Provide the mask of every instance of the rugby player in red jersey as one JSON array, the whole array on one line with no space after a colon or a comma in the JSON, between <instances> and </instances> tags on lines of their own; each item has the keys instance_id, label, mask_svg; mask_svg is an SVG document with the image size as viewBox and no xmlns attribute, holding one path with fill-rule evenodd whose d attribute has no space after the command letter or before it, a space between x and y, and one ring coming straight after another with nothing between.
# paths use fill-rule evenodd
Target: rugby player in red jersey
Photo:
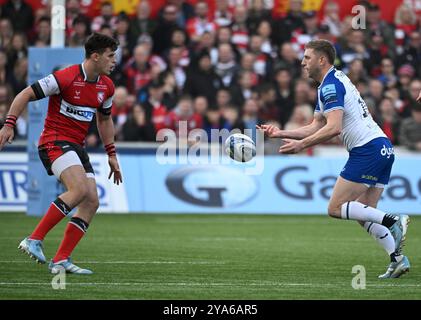
<instances>
[{"instance_id":1,"label":"rugby player in red jersey","mask_svg":"<svg viewBox=\"0 0 421 320\"><path fill-rule=\"evenodd\" d=\"M42 242L47 233L65 217L76 206L77 210L68 223L61 243L56 254L49 264L50 273L58 273L63 267L68 273L83 274L92 274L91 270L80 268L73 263L70 257L72 252L85 233L99 206L99 202L94 172L87 153L84 148L84 142L90 124L95 114L99 133L108 155L108 161L110 168L109 178L113 177L114 183L118 185L123 181L116 155L116 149L114 143L114 125L110 115L114 90L113 82L108 76L116 65L115 51L118 45L117 41L107 36L95 33L88 38L85 44L85 60L80 64L71 66L53 73L29 86L17 95L12 103L4 125L0 132L0 149L7 143L12 143L17 119L30 101L49 97L48 112L38 146L39 156L49 175L54 175L67 189L52 202L48 210L33 232L19 244L19 249L27 253L39 263L45 263L46 259L44 255Z\"/></svg>"}]
</instances>

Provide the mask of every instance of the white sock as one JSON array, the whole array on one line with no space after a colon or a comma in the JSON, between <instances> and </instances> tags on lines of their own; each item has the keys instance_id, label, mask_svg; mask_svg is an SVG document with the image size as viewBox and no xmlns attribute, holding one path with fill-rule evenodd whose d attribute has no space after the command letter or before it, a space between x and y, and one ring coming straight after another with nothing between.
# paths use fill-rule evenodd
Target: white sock
<instances>
[{"instance_id":1,"label":"white sock","mask_svg":"<svg viewBox=\"0 0 421 320\"><path fill-rule=\"evenodd\" d=\"M341 218L344 219L361 221L368 222L366 221L372 222L383 225L383 220L387 214L382 211L372 207L368 206L356 201L345 202L341 207ZM391 215L387 215L387 219L393 219Z\"/></svg>"},{"instance_id":2,"label":"white sock","mask_svg":"<svg viewBox=\"0 0 421 320\"><path fill-rule=\"evenodd\" d=\"M395 252L395 241L389 230L389 229L382 225L376 223L370 222L366 222L363 226L364 228L376 241L378 243L384 248L386 252L390 255Z\"/></svg>"}]
</instances>

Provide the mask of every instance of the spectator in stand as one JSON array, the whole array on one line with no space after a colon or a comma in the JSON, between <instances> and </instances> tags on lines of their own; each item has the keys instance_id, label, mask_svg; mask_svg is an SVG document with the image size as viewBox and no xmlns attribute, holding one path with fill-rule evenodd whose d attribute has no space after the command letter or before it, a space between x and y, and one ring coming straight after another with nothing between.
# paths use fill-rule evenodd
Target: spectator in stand
<instances>
[{"instance_id":1,"label":"spectator in stand","mask_svg":"<svg viewBox=\"0 0 421 320\"><path fill-rule=\"evenodd\" d=\"M195 16L187 21L186 30L189 36L190 40L194 43L199 42L201 36L206 32L215 33L217 26L214 22L209 19L209 10L208 5L205 1L201 0L196 3L195 8Z\"/></svg>"},{"instance_id":2,"label":"spectator in stand","mask_svg":"<svg viewBox=\"0 0 421 320\"><path fill-rule=\"evenodd\" d=\"M397 78L395 74L395 70L394 65L392 59L388 58L385 58L381 60L381 74L376 78L381 81L386 88L391 88L396 86L397 84Z\"/></svg>"},{"instance_id":3,"label":"spectator in stand","mask_svg":"<svg viewBox=\"0 0 421 320\"><path fill-rule=\"evenodd\" d=\"M397 63L398 67L404 64L411 64L416 71L416 77L421 78L421 31L415 31L409 34L409 42L402 55L398 56Z\"/></svg>"},{"instance_id":4,"label":"spectator in stand","mask_svg":"<svg viewBox=\"0 0 421 320\"><path fill-rule=\"evenodd\" d=\"M24 89L25 89L27 85L28 67L28 59L25 57L21 57L23 58L18 59L15 64L10 79L10 84L12 87L13 91L15 94L19 93Z\"/></svg>"},{"instance_id":5,"label":"spectator in stand","mask_svg":"<svg viewBox=\"0 0 421 320\"><path fill-rule=\"evenodd\" d=\"M293 83L290 71L285 68L281 68L276 71L275 76L275 81L276 103L280 109L280 121L283 128L286 123L290 119L294 106L294 94Z\"/></svg>"},{"instance_id":6,"label":"spectator in stand","mask_svg":"<svg viewBox=\"0 0 421 320\"><path fill-rule=\"evenodd\" d=\"M111 29L115 30L117 22L117 17L114 16L113 11L113 6L112 2L108 1L101 2L100 15L94 18L91 25L91 28L93 32L97 32L100 30L101 26L105 24L110 25Z\"/></svg>"},{"instance_id":7,"label":"spectator in stand","mask_svg":"<svg viewBox=\"0 0 421 320\"><path fill-rule=\"evenodd\" d=\"M309 104L313 103L316 100L311 98L311 90L312 90L308 79L299 79L295 82L294 95L294 105L298 105Z\"/></svg>"},{"instance_id":8,"label":"spectator in stand","mask_svg":"<svg viewBox=\"0 0 421 320\"><path fill-rule=\"evenodd\" d=\"M168 49L171 43L171 37L174 30L179 28L177 22L177 18L178 10L176 6L170 4L163 7L162 18L158 21L155 29L152 35L154 47L153 45L153 52L157 54L161 54L167 49Z\"/></svg>"},{"instance_id":9,"label":"spectator in stand","mask_svg":"<svg viewBox=\"0 0 421 320\"><path fill-rule=\"evenodd\" d=\"M233 18L231 10L229 6L229 0L216 0L216 3L214 15L214 21L217 25L219 27L217 28L230 26L232 24Z\"/></svg>"},{"instance_id":10,"label":"spectator in stand","mask_svg":"<svg viewBox=\"0 0 421 320\"><path fill-rule=\"evenodd\" d=\"M182 90L184 86L186 79L186 74L183 68L180 64L180 62L182 58L182 49L177 47L171 47L168 54L168 58L167 71L168 71L172 72L175 77L176 83L178 90Z\"/></svg>"},{"instance_id":11,"label":"spectator in stand","mask_svg":"<svg viewBox=\"0 0 421 320\"><path fill-rule=\"evenodd\" d=\"M136 14L130 22L129 31L129 41L131 49L136 45L140 36L145 35L152 35L156 27L156 21L150 17L151 10L150 5L148 0L139 1L139 2L136 8Z\"/></svg>"},{"instance_id":12,"label":"spectator in stand","mask_svg":"<svg viewBox=\"0 0 421 320\"><path fill-rule=\"evenodd\" d=\"M270 23L271 19L271 11L264 6L264 1L262 0L252 0L250 5L248 6L248 10L247 27L250 33L252 34L258 32L259 25L260 25L262 21L266 21ZM272 26L269 27L272 29ZM271 37L270 41L272 41ZM271 36L272 37L272 33Z\"/></svg>"},{"instance_id":13,"label":"spectator in stand","mask_svg":"<svg viewBox=\"0 0 421 320\"><path fill-rule=\"evenodd\" d=\"M205 116L203 120L203 128L207 134L208 140L210 142L221 142L219 138L219 130L223 129L224 125L224 120L221 114L220 110L214 107L210 107L207 111ZM212 132L216 129L216 134Z\"/></svg>"},{"instance_id":14,"label":"spectator in stand","mask_svg":"<svg viewBox=\"0 0 421 320\"><path fill-rule=\"evenodd\" d=\"M180 136L180 134L183 134L183 128L187 128L187 136L193 129L198 129L203 127L203 122L202 115L196 113L193 106L193 102L192 98L188 95L182 95L179 100L176 106L172 111L168 113L167 120L167 127L175 131L177 136Z\"/></svg>"},{"instance_id":15,"label":"spectator in stand","mask_svg":"<svg viewBox=\"0 0 421 320\"><path fill-rule=\"evenodd\" d=\"M396 49L395 46L395 37L393 27L386 22L382 19L379 5L369 2L367 6L366 22L366 28L361 30L364 30L366 41L368 42L370 41L370 37L373 31L377 30L381 32L385 43L390 49L390 53L394 53ZM391 57L394 58L394 56Z\"/></svg>"},{"instance_id":16,"label":"spectator in stand","mask_svg":"<svg viewBox=\"0 0 421 320\"><path fill-rule=\"evenodd\" d=\"M203 119L203 118L206 114L206 112L208 109L208 102L206 97L202 96L199 96L194 99L193 104L194 112L202 116L202 121ZM203 122L202 125L203 127Z\"/></svg>"},{"instance_id":17,"label":"spectator in stand","mask_svg":"<svg viewBox=\"0 0 421 320\"><path fill-rule=\"evenodd\" d=\"M68 38L68 46L73 47L78 47L83 46L91 32L90 27L90 20L86 17L82 15L76 17L73 21L73 30L72 34Z\"/></svg>"},{"instance_id":18,"label":"spectator in stand","mask_svg":"<svg viewBox=\"0 0 421 320\"><path fill-rule=\"evenodd\" d=\"M376 79L371 79L370 81L369 79L368 92L368 96L363 98L370 100L371 100L376 107L379 106L380 103L383 98L384 92L384 86L382 82L380 80Z\"/></svg>"},{"instance_id":19,"label":"spectator in stand","mask_svg":"<svg viewBox=\"0 0 421 320\"><path fill-rule=\"evenodd\" d=\"M30 5L28 5L25 1L21 0L8 0L1 8L0 12L2 18L7 17L12 24L14 31L22 32L26 34L30 31L32 27L34 22L34 18L33 11Z\"/></svg>"},{"instance_id":20,"label":"spectator in stand","mask_svg":"<svg viewBox=\"0 0 421 320\"><path fill-rule=\"evenodd\" d=\"M8 62L8 60L6 52L0 49L0 86L5 84L9 83L11 77L11 73L10 66L11 66Z\"/></svg>"},{"instance_id":21,"label":"spectator in stand","mask_svg":"<svg viewBox=\"0 0 421 320\"><path fill-rule=\"evenodd\" d=\"M122 12L116 16L116 26L114 30L114 38L119 41L119 46L116 55L117 64L123 64L129 60L131 53L131 47L129 33L129 26L130 20L125 12Z\"/></svg>"},{"instance_id":22,"label":"spectator in stand","mask_svg":"<svg viewBox=\"0 0 421 320\"><path fill-rule=\"evenodd\" d=\"M28 55L28 51L27 38L25 34L21 32L17 32L13 35L11 43L7 51L8 58L7 61L9 65L10 65L12 69L16 62L20 59L26 58ZM16 94L18 93L17 91Z\"/></svg>"},{"instance_id":23,"label":"spectator in stand","mask_svg":"<svg viewBox=\"0 0 421 320\"><path fill-rule=\"evenodd\" d=\"M401 124L399 139L401 145L404 146L410 150L417 151L421 151L421 104L415 102L411 104L412 116L408 118L403 120Z\"/></svg>"},{"instance_id":24,"label":"spectator in stand","mask_svg":"<svg viewBox=\"0 0 421 320\"><path fill-rule=\"evenodd\" d=\"M304 104L302 105L298 105L294 107L292 115L290 119L286 124L284 130L293 130L307 125L311 123L313 116L313 111L310 105L308 104Z\"/></svg>"},{"instance_id":25,"label":"spectator in stand","mask_svg":"<svg viewBox=\"0 0 421 320\"><path fill-rule=\"evenodd\" d=\"M181 93L181 90L177 87L176 78L172 72L167 70L159 74L160 81L163 83L163 104L168 107L169 110L173 109L175 106Z\"/></svg>"},{"instance_id":26,"label":"spectator in stand","mask_svg":"<svg viewBox=\"0 0 421 320\"><path fill-rule=\"evenodd\" d=\"M199 55L197 63L188 71L186 80L183 92L190 95L194 97L201 96L205 96L208 100L211 105L214 105L217 90L221 88L223 84L219 76L215 72L211 63L209 53L205 51Z\"/></svg>"},{"instance_id":27,"label":"spectator in stand","mask_svg":"<svg viewBox=\"0 0 421 320\"><path fill-rule=\"evenodd\" d=\"M259 105L256 100L252 99L247 99L244 103L244 104L242 108L242 115L241 119L245 130L246 129L251 130L252 134L251 133L251 137L256 143L256 125L261 125L262 121L259 117Z\"/></svg>"},{"instance_id":28,"label":"spectator in stand","mask_svg":"<svg viewBox=\"0 0 421 320\"><path fill-rule=\"evenodd\" d=\"M406 108L409 105L410 95L409 93L411 81L412 81L415 75L415 71L413 67L411 65L407 64L402 66L398 69L398 85L397 87L399 91L400 99L401 97L403 101L404 100Z\"/></svg>"},{"instance_id":29,"label":"spectator in stand","mask_svg":"<svg viewBox=\"0 0 421 320\"><path fill-rule=\"evenodd\" d=\"M216 108L220 110L221 110L226 107L231 103L232 98L229 89L225 88L221 88L217 91L216 96Z\"/></svg>"},{"instance_id":30,"label":"spectator in stand","mask_svg":"<svg viewBox=\"0 0 421 320\"><path fill-rule=\"evenodd\" d=\"M297 54L290 43L284 43L279 49L279 59L275 63L273 69L277 70L282 68L290 70L292 78L295 79L300 78L301 74L301 62L298 58Z\"/></svg>"},{"instance_id":31,"label":"spectator in stand","mask_svg":"<svg viewBox=\"0 0 421 320\"><path fill-rule=\"evenodd\" d=\"M66 32L66 37L70 37L73 34L74 30L74 21L77 17L84 16L89 21L89 30L91 22L90 19L86 17L82 14L80 6L80 1L78 0L67 0L66 3L66 20L65 25L66 23L66 27L65 34Z\"/></svg>"},{"instance_id":32,"label":"spectator in stand","mask_svg":"<svg viewBox=\"0 0 421 320\"><path fill-rule=\"evenodd\" d=\"M188 20L194 17L194 9L192 5L184 0L167 0L167 5L171 5L175 6L177 12L176 15L176 22L178 26L179 27L184 29ZM162 18L164 14L165 8L165 6L163 10L162 8L159 13L159 17Z\"/></svg>"},{"instance_id":33,"label":"spectator in stand","mask_svg":"<svg viewBox=\"0 0 421 320\"><path fill-rule=\"evenodd\" d=\"M149 84L152 78L151 71L151 66L149 62L150 56L150 52L149 47L145 44L141 44L136 46L134 50L133 57L129 60L124 68L124 74L127 80L127 84L126 86L130 94L135 94L144 87Z\"/></svg>"},{"instance_id":34,"label":"spectator in stand","mask_svg":"<svg viewBox=\"0 0 421 320\"><path fill-rule=\"evenodd\" d=\"M230 91L232 99L231 100L232 104L236 106L237 108L241 108L246 100L252 98L253 82L253 73L249 71L241 71L238 75L238 82L234 85L230 86Z\"/></svg>"},{"instance_id":35,"label":"spectator in stand","mask_svg":"<svg viewBox=\"0 0 421 320\"><path fill-rule=\"evenodd\" d=\"M255 34L250 37L249 47L249 51L254 54L255 58L254 67L254 71L263 79L267 78L272 68L272 60L269 54L262 51L263 45L263 39L259 34Z\"/></svg>"},{"instance_id":36,"label":"spectator in stand","mask_svg":"<svg viewBox=\"0 0 421 320\"><path fill-rule=\"evenodd\" d=\"M399 55L403 53L406 46L407 36L409 35L417 29L417 17L415 13L410 6L406 3L402 3L396 10L394 19L395 29L394 36L395 34L396 53Z\"/></svg>"},{"instance_id":37,"label":"spectator in stand","mask_svg":"<svg viewBox=\"0 0 421 320\"><path fill-rule=\"evenodd\" d=\"M250 52L247 52L241 56L240 67L240 68L242 72L246 71L251 72L252 76L252 84L253 86L257 86L261 81L261 79L257 73L255 68L256 64L256 59L255 54L254 54Z\"/></svg>"},{"instance_id":38,"label":"spectator in stand","mask_svg":"<svg viewBox=\"0 0 421 320\"><path fill-rule=\"evenodd\" d=\"M373 30L371 34L371 38L368 45L367 51L368 55L364 61L365 68L367 69L370 76L377 78L381 73L381 61L385 58L389 56L390 50L384 42L383 37L381 32L377 30Z\"/></svg>"},{"instance_id":39,"label":"spectator in stand","mask_svg":"<svg viewBox=\"0 0 421 320\"><path fill-rule=\"evenodd\" d=\"M322 25L327 25L329 29L331 34L335 37L339 37L341 34L341 22L339 14L339 9L340 11L339 5L336 1L332 0L330 0L325 4L323 18L321 22Z\"/></svg>"},{"instance_id":40,"label":"spectator in stand","mask_svg":"<svg viewBox=\"0 0 421 320\"><path fill-rule=\"evenodd\" d=\"M145 111L140 104L136 104L132 109L128 116L127 120L124 124L122 128L122 136L124 141L155 141L155 130L151 122L146 121L146 116Z\"/></svg>"},{"instance_id":41,"label":"spectator in stand","mask_svg":"<svg viewBox=\"0 0 421 320\"><path fill-rule=\"evenodd\" d=\"M223 129L225 129L229 131L238 130L241 132L244 132L244 125L240 116L239 108L233 105L229 105L222 110L220 110L222 115L223 121Z\"/></svg>"},{"instance_id":42,"label":"spectator in stand","mask_svg":"<svg viewBox=\"0 0 421 320\"><path fill-rule=\"evenodd\" d=\"M364 34L362 30L358 29L351 29L349 33L340 38L340 43L338 49L338 54L341 61L343 65L341 70L347 73L349 68L349 64L356 59L360 59L364 60L364 59L368 58L368 51L365 45Z\"/></svg>"},{"instance_id":43,"label":"spectator in stand","mask_svg":"<svg viewBox=\"0 0 421 320\"><path fill-rule=\"evenodd\" d=\"M247 28L247 9L244 5L239 5L235 7L234 12L233 24L231 26L232 33L232 37L231 41L235 46L240 53L244 53L247 49L249 41L249 32Z\"/></svg>"},{"instance_id":44,"label":"spectator in stand","mask_svg":"<svg viewBox=\"0 0 421 320\"><path fill-rule=\"evenodd\" d=\"M327 40L334 44L336 43L336 37L330 32L330 28L328 25L324 24L320 24L320 25L318 28L317 33L314 38ZM336 63L335 64L336 66Z\"/></svg>"},{"instance_id":45,"label":"spectator in stand","mask_svg":"<svg viewBox=\"0 0 421 320\"><path fill-rule=\"evenodd\" d=\"M271 57L276 54L275 52L275 48L273 47L271 43L272 33L272 28L271 24L269 20L262 20L258 25L257 30L257 34L262 37L262 42L261 51L266 54L267 54Z\"/></svg>"},{"instance_id":46,"label":"spectator in stand","mask_svg":"<svg viewBox=\"0 0 421 320\"><path fill-rule=\"evenodd\" d=\"M39 47L49 47L51 43L51 22L49 16L45 16L40 18L35 27L36 32L36 36L33 41L34 46Z\"/></svg>"},{"instance_id":47,"label":"spectator in stand","mask_svg":"<svg viewBox=\"0 0 421 320\"><path fill-rule=\"evenodd\" d=\"M363 81L365 82L367 79L366 70L365 72L363 61L360 59L356 59L351 62L349 66L349 70L347 74L348 77L355 86L358 82Z\"/></svg>"},{"instance_id":48,"label":"spectator in stand","mask_svg":"<svg viewBox=\"0 0 421 320\"><path fill-rule=\"evenodd\" d=\"M1 19L0 17L0 48L6 48L10 46L12 38L14 33L12 23L11 25L10 19L6 17L2 17Z\"/></svg>"},{"instance_id":49,"label":"spectator in stand","mask_svg":"<svg viewBox=\"0 0 421 320\"><path fill-rule=\"evenodd\" d=\"M273 120L279 122L281 118L281 106L277 105L276 100L276 92L274 86L270 83L266 82L259 86L258 90L259 98L258 103L259 101L259 118L263 121L269 121Z\"/></svg>"},{"instance_id":50,"label":"spectator in stand","mask_svg":"<svg viewBox=\"0 0 421 320\"><path fill-rule=\"evenodd\" d=\"M142 104L145 111L145 118L147 122L152 124L154 129L155 135L159 130L167 128L167 123L166 123L168 111L166 106L163 103L163 84L158 81L152 81L148 87L148 100Z\"/></svg>"},{"instance_id":51,"label":"spectator in stand","mask_svg":"<svg viewBox=\"0 0 421 320\"><path fill-rule=\"evenodd\" d=\"M279 47L283 44L291 41L291 36L295 30L304 30L305 27L303 19L303 0L289 0L289 10L286 17L275 21L273 29L276 30L282 30L282 32L274 32L274 37L273 39L275 44Z\"/></svg>"},{"instance_id":52,"label":"spectator in stand","mask_svg":"<svg viewBox=\"0 0 421 320\"><path fill-rule=\"evenodd\" d=\"M220 44L218 48L218 61L215 67L215 72L220 78L225 86L228 87L234 83L239 70L239 68L235 59L235 56L230 45L228 44Z\"/></svg>"},{"instance_id":53,"label":"spectator in stand","mask_svg":"<svg viewBox=\"0 0 421 320\"><path fill-rule=\"evenodd\" d=\"M216 64L218 60L218 49L219 45L224 44L228 44L230 45L235 56L235 59L238 60L240 59L241 55L237 48L232 42L232 30L228 27L221 27L217 29L215 36L216 37L214 46L210 49L210 53L211 59L213 65L217 65Z\"/></svg>"},{"instance_id":54,"label":"spectator in stand","mask_svg":"<svg viewBox=\"0 0 421 320\"><path fill-rule=\"evenodd\" d=\"M175 29L172 34L171 39L171 43L172 47L180 48L181 52L181 58L179 62L179 65L184 68L187 68L190 64L190 54L191 54L189 49L187 46L188 37L186 33L183 29Z\"/></svg>"},{"instance_id":55,"label":"spectator in stand","mask_svg":"<svg viewBox=\"0 0 421 320\"><path fill-rule=\"evenodd\" d=\"M315 11L307 11L302 14L303 15L304 29L299 28L294 30L292 34L291 41L294 49L297 53L299 59L302 59L304 54L305 46L307 43L315 38L318 31L318 19Z\"/></svg>"},{"instance_id":56,"label":"spectator in stand","mask_svg":"<svg viewBox=\"0 0 421 320\"><path fill-rule=\"evenodd\" d=\"M130 106L128 103L128 92L126 88L122 86L118 86L115 90L113 101L112 116L114 124L115 131L115 135L118 140L122 140L122 128L127 119L128 115L130 112Z\"/></svg>"},{"instance_id":57,"label":"spectator in stand","mask_svg":"<svg viewBox=\"0 0 421 320\"><path fill-rule=\"evenodd\" d=\"M400 122L400 118L396 111L393 100L386 97L381 102L379 108L379 114L375 119L378 124L386 135L391 141L395 145L399 144L398 140L399 136Z\"/></svg>"}]
</instances>

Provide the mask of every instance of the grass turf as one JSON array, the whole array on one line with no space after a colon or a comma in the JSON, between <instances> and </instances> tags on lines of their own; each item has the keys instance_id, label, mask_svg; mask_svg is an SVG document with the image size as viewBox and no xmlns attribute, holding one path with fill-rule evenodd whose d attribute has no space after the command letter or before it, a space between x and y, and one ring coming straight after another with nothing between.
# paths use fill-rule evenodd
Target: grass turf
<instances>
[{"instance_id":1,"label":"grass turf","mask_svg":"<svg viewBox=\"0 0 421 320\"><path fill-rule=\"evenodd\" d=\"M26 255L17 250L18 242L32 231L39 219L22 214L0 213L0 299L200 299L421 299L421 274L418 267L421 261L417 248L421 237L421 217L412 216L404 253L409 256L412 267L410 272L398 279L378 280L377 275L385 271L389 260L382 248L355 222L335 220L324 216L228 215L167 215L163 214L121 215L97 215L88 232L73 254L74 262L82 267L91 268L96 274L89 276L66 275L66 290L54 290L51 285L52 275L48 273L46 265L38 265ZM45 253L48 259L54 255L62 236L65 225L63 221L49 233L44 243ZM354 275L351 269L356 265L364 266L366 271L366 290L354 290L351 284Z\"/></svg>"}]
</instances>

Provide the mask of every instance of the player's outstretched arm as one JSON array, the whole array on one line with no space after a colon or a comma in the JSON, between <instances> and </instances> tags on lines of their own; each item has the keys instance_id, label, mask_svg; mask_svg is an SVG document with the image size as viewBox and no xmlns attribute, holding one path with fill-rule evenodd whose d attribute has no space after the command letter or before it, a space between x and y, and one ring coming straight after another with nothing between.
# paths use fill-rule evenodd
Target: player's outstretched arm
<instances>
[{"instance_id":1,"label":"player's outstretched arm","mask_svg":"<svg viewBox=\"0 0 421 320\"><path fill-rule=\"evenodd\" d=\"M9 111L7 115L5 124L0 131L0 151L7 142L12 143L14 136L14 129L16 125L17 120L23 111L26 107L29 101L35 100L36 98L35 94L32 88L29 86L21 91L15 98L12 103Z\"/></svg>"},{"instance_id":2,"label":"player's outstretched arm","mask_svg":"<svg viewBox=\"0 0 421 320\"><path fill-rule=\"evenodd\" d=\"M342 124L343 110L335 110L325 114L327 121L325 125L311 135L301 140L284 139L285 144L280 147L279 152L287 154L297 153L301 151L306 148L316 145L320 143L328 140L340 134L342 130Z\"/></svg>"},{"instance_id":3,"label":"player's outstretched arm","mask_svg":"<svg viewBox=\"0 0 421 320\"><path fill-rule=\"evenodd\" d=\"M112 119L110 115L106 115L98 111L97 116L97 125L99 134L108 154L108 162L110 167L110 171L108 179L110 179L114 174L113 182L118 185L122 182L122 174L120 170L118 161L116 155L116 151L114 143L114 125Z\"/></svg>"},{"instance_id":4,"label":"player's outstretched arm","mask_svg":"<svg viewBox=\"0 0 421 320\"><path fill-rule=\"evenodd\" d=\"M257 125L256 128L264 131L264 134L270 138L286 138L300 140L305 138L313 134L325 125L325 120L321 114L315 112L314 118L311 124L307 125L297 129L291 130L282 130L277 127L273 125Z\"/></svg>"}]
</instances>

